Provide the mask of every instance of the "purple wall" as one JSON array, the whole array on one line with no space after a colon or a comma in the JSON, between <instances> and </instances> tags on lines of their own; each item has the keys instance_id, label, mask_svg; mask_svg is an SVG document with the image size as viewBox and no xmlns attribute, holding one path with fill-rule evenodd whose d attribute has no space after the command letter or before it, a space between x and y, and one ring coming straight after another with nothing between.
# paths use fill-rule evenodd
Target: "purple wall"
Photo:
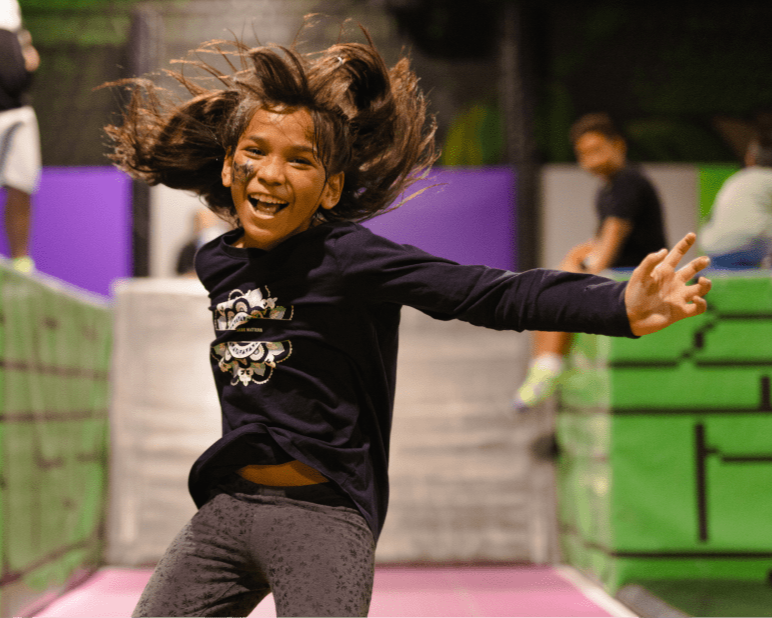
<instances>
[{"instance_id":1,"label":"purple wall","mask_svg":"<svg viewBox=\"0 0 772 618\"><path fill-rule=\"evenodd\" d=\"M38 270L89 291L109 296L111 283L115 278L129 276L131 269L131 183L126 175L110 167L74 168L44 168L39 190L34 197L31 239L31 254ZM0 236L0 254L8 255L7 237L3 232ZM0 202L5 206L4 191Z\"/></svg>"},{"instance_id":2,"label":"purple wall","mask_svg":"<svg viewBox=\"0 0 772 618\"><path fill-rule=\"evenodd\" d=\"M407 191L409 195L424 187L431 187L398 209L365 223L371 230L396 242L414 245L432 254L466 264L483 264L501 269L516 270L516 242L515 200L516 182L514 170L507 168L435 168L427 180L418 182Z\"/></svg>"},{"instance_id":3,"label":"purple wall","mask_svg":"<svg viewBox=\"0 0 772 618\"><path fill-rule=\"evenodd\" d=\"M109 297L112 280L131 275L131 183L127 176L109 167L90 168L44 168L39 192L34 196L31 252L38 270L84 289ZM435 168L428 179L415 184L408 193L431 187L400 208L366 223L371 230L397 242L415 245L433 254L466 264L481 264L516 271L515 174L510 168ZM0 233L0 253L8 256L6 236Z\"/></svg>"}]
</instances>

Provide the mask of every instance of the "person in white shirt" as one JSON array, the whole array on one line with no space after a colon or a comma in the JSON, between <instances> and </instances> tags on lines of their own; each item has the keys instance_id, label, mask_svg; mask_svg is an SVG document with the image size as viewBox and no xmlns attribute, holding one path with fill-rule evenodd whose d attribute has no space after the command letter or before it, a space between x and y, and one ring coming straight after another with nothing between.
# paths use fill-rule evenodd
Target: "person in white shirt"
<instances>
[{"instance_id":1,"label":"person in white shirt","mask_svg":"<svg viewBox=\"0 0 772 618\"><path fill-rule=\"evenodd\" d=\"M758 131L748 147L745 157L745 168L732 175L721 188L712 207L710 221L702 228L700 245L705 253L710 256L713 268L726 269L742 269L772 267L772 128Z\"/></svg>"}]
</instances>

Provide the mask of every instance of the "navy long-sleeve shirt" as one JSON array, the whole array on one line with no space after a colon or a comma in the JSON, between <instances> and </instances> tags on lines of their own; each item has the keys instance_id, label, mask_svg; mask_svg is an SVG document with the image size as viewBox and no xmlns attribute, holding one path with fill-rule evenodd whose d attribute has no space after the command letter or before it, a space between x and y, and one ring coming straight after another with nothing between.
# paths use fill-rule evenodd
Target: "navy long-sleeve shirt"
<instances>
[{"instance_id":1,"label":"navy long-sleeve shirt","mask_svg":"<svg viewBox=\"0 0 772 618\"><path fill-rule=\"evenodd\" d=\"M460 319L476 325L502 330L560 330L632 337L623 299L625 284L594 276L538 269L518 274L481 266L464 266L388 240L354 223L325 223L289 238L270 251L232 247L243 232L236 229L203 246L196 258L197 273L210 294L216 338L212 345L211 362L222 409L223 437L208 449L193 466L189 480L190 492L199 507L206 501L210 487L222 475L249 464L272 464L297 459L315 468L345 491L362 513L377 539L384 523L388 499L388 459L395 386L400 308L406 304L440 320Z\"/></svg>"}]
</instances>

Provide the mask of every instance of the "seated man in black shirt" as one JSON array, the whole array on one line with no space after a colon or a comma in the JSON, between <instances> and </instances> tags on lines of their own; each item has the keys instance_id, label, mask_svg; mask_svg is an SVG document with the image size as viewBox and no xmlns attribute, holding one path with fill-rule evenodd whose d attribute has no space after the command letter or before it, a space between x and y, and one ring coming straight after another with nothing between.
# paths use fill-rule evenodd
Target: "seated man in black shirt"
<instances>
[{"instance_id":1,"label":"seated man in black shirt","mask_svg":"<svg viewBox=\"0 0 772 618\"><path fill-rule=\"evenodd\" d=\"M596 274L608 268L633 268L647 255L666 246L661 204L656 191L649 180L627 162L625 141L606 114L589 114L579 119L572 127L570 135L580 167L604 180L596 196L596 210L599 222L595 237L572 248L559 266L561 270ZM554 392L563 370L563 360L569 349L572 341L571 333L536 331L534 335L534 351L527 378L514 395L513 406L514 410L525 410L545 400Z\"/></svg>"}]
</instances>

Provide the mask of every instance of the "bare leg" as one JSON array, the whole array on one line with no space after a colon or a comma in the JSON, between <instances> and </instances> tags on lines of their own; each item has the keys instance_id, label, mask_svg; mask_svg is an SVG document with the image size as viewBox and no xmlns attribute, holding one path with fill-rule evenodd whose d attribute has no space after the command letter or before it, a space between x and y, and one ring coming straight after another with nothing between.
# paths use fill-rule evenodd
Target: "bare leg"
<instances>
[{"instance_id":1,"label":"bare leg","mask_svg":"<svg viewBox=\"0 0 772 618\"><path fill-rule=\"evenodd\" d=\"M568 352L572 343L572 333L547 331L534 331L533 356L535 358L544 354L557 354L564 357Z\"/></svg>"},{"instance_id":2,"label":"bare leg","mask_svg":"<svg viewBox=\"0 0 772 618\"><path fill-rule=\"evenodd\" d=\"M5 226L11 257L16 258L27 256L29 239L31 214L31 199L29 194L12 187L6 187Z\"/></svg>"}]
</instances>

